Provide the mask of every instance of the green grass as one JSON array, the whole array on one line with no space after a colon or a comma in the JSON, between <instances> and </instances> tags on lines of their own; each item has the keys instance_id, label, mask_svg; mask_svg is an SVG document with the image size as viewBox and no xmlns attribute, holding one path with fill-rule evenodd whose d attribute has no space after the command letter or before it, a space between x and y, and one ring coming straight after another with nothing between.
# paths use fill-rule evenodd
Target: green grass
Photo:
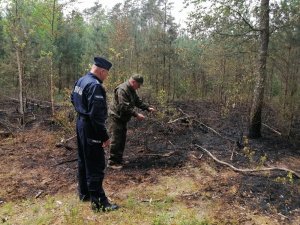
<instances>
[{"instance_id":1,"label":"green grass","mask_svg":"<svg viewBox=\"0 0 300 225\"><path fill-rule=\"evenodd\" d=\"M148 185L147 188L140 186L126 190L126 198L115 200L122 207L117 211L102 213L95 213L90 210L90 203L83 203L79 201L75 195L60 195L50 196L39 199L30 199L20 202L10 202L3 204L0 208L0 218L4 224L36 225L57 224L77 225L88 224L119 224L123 225L142 224L156 225L167 224L182 225L207 224L206 219L200 217L196 209L187 208L185 204L178 199L178 195L182 192L182 188L187 189L189 187L193 190L194 186L191 180L181 183L177 181L177 183L180 187L173 186L169 187L174 180L169 177L160 177L160 184L152 185Z\"/></svg>"},{"instance_id":2,"label":"green grass","mask_svg":"<svg viewBox=\"0 0 300 225\"><path fill-rule=\"evenodd\" d=\"M49 196L38 199L29 199L22 201L10 202L0 205L0 224L11 225L68 225L97 225L95 224L108 225L188 225L233 224L239 216L235 208L230 207L224 210L224 203L221 199L205 198L205 191L201 189L201 184L205 184L201 178L201 169L190 168L180 174L157 177L157 182L153 183L143 183L120 190L114 196L113 202L117 202L121 207L118 211L94 213L90 208L90 203L86 202L80 202L75 194ZM266 224L261 221L267 218L261 216L259 224ZM258 215L252 216L248 215L254 222ZM194 199L194 193L198 193L196 197ZM222 218L219 222L218 218Z\"/></svg>"}]
</instances>

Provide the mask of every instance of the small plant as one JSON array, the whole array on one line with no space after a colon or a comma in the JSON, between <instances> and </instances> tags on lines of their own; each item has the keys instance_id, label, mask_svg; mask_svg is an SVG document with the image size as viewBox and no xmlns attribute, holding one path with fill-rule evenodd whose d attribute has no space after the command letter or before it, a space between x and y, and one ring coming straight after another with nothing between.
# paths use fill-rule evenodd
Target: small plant
<instances>
[{"instance_id":1,"label":"small plant","mask_svg":"<svg viewBox=\"0 0 300 225\"><path fill-rule=\"evenodd\" d=\"M262 166L263 166L267 159L267 155L266 154L262 156L261 155L259 165Z\"/></svg>"},{"instance_id":2,"label":"small plant","mask_svg":"<svg viewBox=\"0 0 300 225\"><path fill-rule=\"evenodd\" d=\"M138 203L132 196L129 196L126 201L126 208L133 209L135 208Z\"/></svg>"},{"instance_id":3,"label":"small plant","mask_svg":"<svg viewBox=\"0 0 300 225\"><path fill-rule=\"evenodd\" d=\"M67 225L68 224L84 224L84 221L81 215L80 214L79 206L78 205L70 204L68 208L66 210L64 216Z\"/></svg>"},{"instance_id":4,"label":"small plant","mask_svg":"<svg viewBox=\"0 0 300 225\"><path fill-rule=\"evenodd\" d=\"M289 184L287 183L293 184L294 182L293 174L290 172L289 171L286 177L277 177L275 180L276 182L284 184Z\"/></svg>"},{"instance_id":5,"label":"small plant","mask_svg":"<svg viewBox=\"0 0 300 225\"><path fill-rule=\"evenodd\" d=\"M71 106L70 98L71 90L65 88L60 97L61 101L62 99L61 104L64 106L62 110L56 111L54 118L56 123L57 124L62 128L64 132L69 134L73 133L76 115L75 111Z\"/></svg>"},{"instance_id":6,"label":"small plant","mask_svg":"<svg viewBox=\"0 0 300 225\"><path fill-rule=\"evenodd\" d=\"M74 129L74 125L75 123L72 118L75 118L75 114L74 112L69 110L70 109L66 109L56 112L55 116L55 120L58 125L63 129L64 133L68 133L69 134L73 133Z\"/></svg>"},{"instance_id":7,"label":"small plant","mask_svg":"<svg viewBox=\"0 0 300 225\"><path fill-rule=\"evenodd\" d=\"M200 221L196 219L187 219L182 221L178 224L183 225L210 225L210 224L207 219L205 219Z\"/></svg>"},{"instance_id":8,"label":"small plant","mask_svg":"<svg viewBox=\"0 0 300 225\"><path fill-rule=\"evenodd\" d=\"M157 98L158 104L161 106L165 106L167 102L168 98L167 100L167 94L165 90L163 89L161 89L158 93Z\"/></svg>"},{"instance_id":9,"label":"small plant","mask_svg":"<svg viewBox=\"0 0 300 225\"><path fill-rule=\"evenodd\" d=\"M242 150L246 157L248 157L250 162L253 162L253 156L255 155L255 151L250 148L249 146L246 146L242 149L244 150Z\"/></svg>"},{"instance_id":10,"label":"small plant","mask_svg":"<svg viewBox=\"0 0 300 225\"><path fill-rule=\"evenodd\" d=\"M294 183L293 174L290 172L288 172L287 177L288 181L292 184Z\"/></svg>"},{"instance_id":11,"label":"small plant","mask_svg":"<svg viewBox=\"0 0 300 225\"><path fill-rule=\"evenodd\" d=\"M152 223L152 225L165 225L170 224L170 218L168 214L164 213L157 215L154 219Z\"/></svg>"}]
</instances>

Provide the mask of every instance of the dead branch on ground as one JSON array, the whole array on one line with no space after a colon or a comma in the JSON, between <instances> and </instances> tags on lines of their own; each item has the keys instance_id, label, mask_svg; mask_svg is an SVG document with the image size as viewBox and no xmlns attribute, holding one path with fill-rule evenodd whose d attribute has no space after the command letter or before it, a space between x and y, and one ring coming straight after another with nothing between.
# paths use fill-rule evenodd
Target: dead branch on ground
<instances>
[{"instance_id":1,"label":"dead branch on ground","mask_svg":"<svg viewBox=\"0 0 300 225\"><path fill-rule=\"evenodd\" d=\"M266 124L262 123L262 125L269 129L277 134L281 136L282 135L281 132L278 131L274 129Z\"/></svg>"},{"instance_id":2,"label":"dead branch on ground","mask_svg":"<svg viewBox=\"0 0 300 225\"><path fill-rule=\"evenodd\" d=\"M196 120L193 121L195 121L200 124L200 125L205 127L207 129L211 131L218 136L225 140L226 140L236 143L236 140L232 139L228 137L226 137L222 135L218 132L212 128L208 126L200 121Z\"/></svg>"},{"instance_id":3,"label":"dead branch on ground","mask_svg":"<svg viewBox=\"0 0 300 225\"><path fill-rule=\"evenodd\" d=\"M9 132L13 133L13 130L20 130L20 128L16 126L15 126L7 120L3 120L1 121L0 119L0 125L4 126Z\"/></svg>"},{"instance_id":4,"label":"dead branch on ground","mask_svg":"<svg viewBox=\"0 0 300 225\"><path fill-rule=\"evenodd\" d=\"M181 120L182 121L195 117L193 116L183 116L185 117L181 117L174 120L168 122L168 124L174 123Z\"/></svg>"},{"instance_id":5,"label":"dead branch on ground","mask_svg":"<svg viewBox=\"0 0 300 225\"><path fill-rule=\"evenodd\" d=\"M170 152L162 154L150 154L152 153L147 154L143 154L143 155L150 156L158 156L165 157L169 157L175 153L173 150L172 152Z\"/></svg>"},{"instance_id":6,"label":"dead branch on ground","mask_svg":"<svg viewBox=\"0 0 300 225\"><path fill-rule=\"evenodd\" d=\"M13 135L13 133L11 132L0 131L0 138L5 138L9 137Z\"/></svg>"},{"instance_id":7,"label":"dead branch on ground","mask_svg":"<svg viewBox=\"0 0 300 225\"><path fill-rule=\"evenodd\" d=\"M237 141L228 137L226 137L222 135L218 132L212 128L200 121L195 119L192 120L200 124L200 126L204 127L203 131L207 132L207 130L209 130L215 134L223 139L225 139L225 140L233 142L233 143L237 143ZM182 111L184 110L178 109L181 113L185 115L184 117L181 117L174 120L167 122L170 123L174 123L181 120L185 120L188 119L193 118L196 116L192 116L187 114Z\"/></svg>"},{"instance_id":8,"label":"dead branch on ground","mask_svg":"<svg viewBox=\"0 0 300 225\"><path fill-rule=\"evenodd\" d=\"M297 177L300 178L300 174L290 169L281 167L274 167L253 169L243 169L237 168L230 164L226 162L222 161L218 159L210 152L206 149L199 145L195 144L196 147L201 149L205 152L212 158L217 162L223 165L225 165L231 168L235 171L240 172L254 172L265 171L269 171L276 170L283 171L291 173Z\"/></svg>"},{"instance_id":9,"label":"dead branch on ground","mask_svg":"<svg viewBox=\"0 0 300 225\"><path fill-rule=\"evenodd\" d=\"M76 159L67 160L60 162L54 165L55 166L61 165L67 163L74 162L78 160L78 158L74 158Z\"/></svg>"},{"instance_id":10,"label":"dead branch on ground","mask_svg":"<svg viewBox=\"0 0 300 225\"><path fill-rule=\"evenodd\" d=\"M72 140L78 136L76 135L73 136L67 139L61 139L61 141L55 145L56 147L61 148L59 147L64 147L68 149L74 149L72 148L69 146L68 147L68 142Z\"/></svg>"}]
</instances>

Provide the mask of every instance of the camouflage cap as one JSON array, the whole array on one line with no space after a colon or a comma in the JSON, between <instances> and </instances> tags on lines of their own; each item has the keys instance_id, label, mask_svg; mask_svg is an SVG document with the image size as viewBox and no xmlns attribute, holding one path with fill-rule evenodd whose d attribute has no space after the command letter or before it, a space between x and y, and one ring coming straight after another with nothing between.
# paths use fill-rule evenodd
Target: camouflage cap
<instances>
[{"instance_id":1,"label":"camouflage cap","mask_svg":"<svg viewBox=\"0 0 300 225\"><path fill-rule=\"evenodd\" d=\"M134 74L131 78L137 82L142 85L144 81L144 79L141 75L137 74Z\"/></svg>"}]
</instances>

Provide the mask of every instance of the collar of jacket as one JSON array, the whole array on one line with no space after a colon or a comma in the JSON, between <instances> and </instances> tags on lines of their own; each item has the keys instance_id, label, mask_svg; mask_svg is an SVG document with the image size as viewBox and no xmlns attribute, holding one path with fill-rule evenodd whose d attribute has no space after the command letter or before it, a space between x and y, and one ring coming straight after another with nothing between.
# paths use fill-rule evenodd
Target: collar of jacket
<instances>
[{"instance_id":1,"label":"collar of jacket","mask_svg":"<svg viewBox=\"0 0 300 225\"><path fill-rule=\"evenodd\" d=\"M96 79L102 84L104 82L102 81L94 74L90 72L87 74L90 75L94 77Z\"/></svg>"},{"instance_id":2,"label":"collar of jacket","mask_svg":"<svg viewBox=\"0 0 300 225\"><path fill-rule=\"evenodd\" d=\"M129 81L127 81L126 84L129 88L129 90L134 92L135 91L131 85Z\"/></svg>"}]
</instances>

